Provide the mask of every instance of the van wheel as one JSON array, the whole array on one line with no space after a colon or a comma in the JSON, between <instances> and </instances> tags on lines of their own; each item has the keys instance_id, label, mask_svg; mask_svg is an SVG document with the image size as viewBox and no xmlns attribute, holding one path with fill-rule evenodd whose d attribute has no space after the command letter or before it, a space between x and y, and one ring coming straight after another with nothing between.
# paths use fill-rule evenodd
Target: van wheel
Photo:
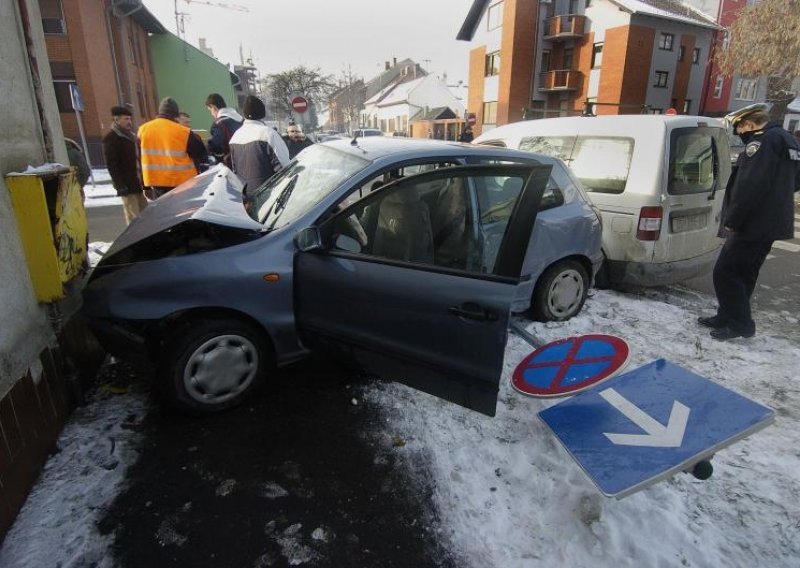
<instances>
[{"instance_id":1,"label":"van wheel","mask_svg":"<svg viewBox=\"0 0 800 568\"><path fill-rule=\"evenodd\" d=\"M159 385L168 399L178 410L194 414L211 414L238 405L254 391L264 380L264 376L272 366L273 360L272 350L264 333L251 324L231 318L194 321L170 332L173 338L164 345L164 353L159 365Z\"/></svg>"},{"instance_id":2,"label":"van wheel","mask_svg":"<svg viewBox=\"0 0 800 568\"><path fill-rule=\"evenodd\" d=\"M539 279L533 294L531 312L533 319L540 321L565 321L579 313L586 300L589 282L587 273L582 264L574 260L562 260L549 267Z\"/></svg>"}]
</instances>

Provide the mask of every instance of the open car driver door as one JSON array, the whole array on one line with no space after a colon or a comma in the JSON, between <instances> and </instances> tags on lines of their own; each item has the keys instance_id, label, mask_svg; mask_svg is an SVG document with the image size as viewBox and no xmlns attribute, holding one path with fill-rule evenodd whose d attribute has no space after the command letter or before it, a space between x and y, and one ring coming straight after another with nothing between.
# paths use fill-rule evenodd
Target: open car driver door
<instances>
[{"instance_id":1,"label":"open car driver door","mask_svg":"<svg viewBox=\"0 0 800 568\"><path fill-rule=\"evenodd\" d=\"M505 351L511 306L542 195L550 174L550 165L491 165L445 168L409 177L381 188L299 235L295 266L295 315L303 340L310 345L332 346L356 362L366 371L407 385L493 417ZM502 195L502 203L492 196Z\"/></svg>"}]
</instances>

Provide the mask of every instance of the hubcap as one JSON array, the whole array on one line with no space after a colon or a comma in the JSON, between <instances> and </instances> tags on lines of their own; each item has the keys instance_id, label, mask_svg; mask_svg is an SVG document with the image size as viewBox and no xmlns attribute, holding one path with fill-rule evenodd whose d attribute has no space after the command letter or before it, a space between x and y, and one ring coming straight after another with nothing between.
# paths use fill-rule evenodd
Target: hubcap
<instances>
[{"instance_id":1,"label":"hubcap","mask_svg":"<svg viewBox=\"0 0 800 568\"><path fill-rule=\"evenodd\" d=\"M583 278L579 272L573 269L568 269L558 274L554 280L550 288L548 296L548 304L552 313L558 317L567 317L573 315L580 304L583 295L584 285Z\"/></svg>"},{"instance_id":2,"label":"hubcap","mask_svg":"<svg viewBox=\"0 0 800 568\"><path fill-rule=\"evenodd\" d=\"M254 380L259 364L257 347L248 339L238 335L220 335L205 342L196 349L188 359L183 378L184 386L188 395L194 399L205 404L220 404L236 396L246 390Z\"/></svg>"}]
</instances>

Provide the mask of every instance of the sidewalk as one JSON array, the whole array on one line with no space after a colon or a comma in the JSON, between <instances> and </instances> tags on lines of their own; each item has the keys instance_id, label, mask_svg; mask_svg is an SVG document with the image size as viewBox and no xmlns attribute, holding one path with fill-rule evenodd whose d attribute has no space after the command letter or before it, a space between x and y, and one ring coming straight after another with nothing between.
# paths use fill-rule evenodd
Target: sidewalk
<instances>
[{"instance_id":1,"label":"sidewalk","mask_svg":"<svg viewBox=\"0 0 800 568\"><path fill-rule=\"evenodd\" d=\"M121 201L113 187L110 176L106 168L93 168L92 174L94 185L91 178L84 187L85 199L84 203L85 207L92 207L114 205L121 205Z\"/></svg>"}]
</instances>

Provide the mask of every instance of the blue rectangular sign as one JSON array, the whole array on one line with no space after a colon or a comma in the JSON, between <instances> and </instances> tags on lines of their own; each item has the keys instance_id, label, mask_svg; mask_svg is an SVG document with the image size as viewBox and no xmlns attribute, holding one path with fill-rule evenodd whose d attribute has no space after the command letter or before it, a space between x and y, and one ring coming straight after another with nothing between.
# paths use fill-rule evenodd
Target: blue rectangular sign
<instances>
[{"instance_id":1,"label":"blue rectangular sign","mask_svg":"<svg viewBox=\"0 0 800 568\"><path fill-rule=\"evenodd\" d=\"M768 425L774 418L774 411L670 362L661 359L626 373L540 412L539 415L605 496L621 498L673 474L687 469L722 448Z\"/></svg>"}]
</instances>

